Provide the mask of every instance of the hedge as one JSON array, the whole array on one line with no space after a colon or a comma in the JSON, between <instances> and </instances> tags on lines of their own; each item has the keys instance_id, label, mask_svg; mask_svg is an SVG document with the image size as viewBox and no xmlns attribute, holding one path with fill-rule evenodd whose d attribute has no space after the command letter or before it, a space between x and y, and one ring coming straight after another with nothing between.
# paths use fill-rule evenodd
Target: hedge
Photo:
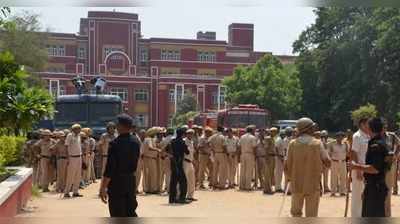
<instances>
[{"instance_id":1,"label":"hedge","mask_svg":"<svg viewBox=\"0 0 400 224\"><path fill-rule=\"evenodd\" d=\"M5 136L0 136L0 165L9 166L15 166L22 165L24 160L23 159L23 147L26 140L26 138L25 137Z\"/></svg>"}]
</instances>

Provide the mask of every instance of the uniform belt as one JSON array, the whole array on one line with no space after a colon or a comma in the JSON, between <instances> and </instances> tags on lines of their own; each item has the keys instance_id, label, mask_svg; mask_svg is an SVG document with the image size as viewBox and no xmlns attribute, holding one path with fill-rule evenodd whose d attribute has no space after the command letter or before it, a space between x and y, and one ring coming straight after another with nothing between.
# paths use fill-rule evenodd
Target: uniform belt
<instances>
[{"instance_id":1,"label":"uniform belt","mask_svg":"<svg viewBox=\"0 0 400 224\"><path fill-rule=\"evenodd\" d=\"M184 161L187 162L192 163L192 161L188 159L185 158Z\"/></svg>"},{"instance_id":2,"label":"uniform belt","mask_svg":"<svg viewBox=\"0 0 400 224\"><path fill-rule=\"evenodd\" d=\"M277 154L270 153L267 155L272 156L277 156Z\"/></svg>"},{"instance_id":3,"label":"uniform belt","mask_svg":"<svg viewBox=\"0 0 400 224\"><path fill-rule=\"evenodd\" d=\"M44 155L40 155L41 158L44 158L51 159L51 156Z\"/></svg>"},{"instance_id":4,"label":"uniform belt","mask_svg":"<svg viewBox=\"0 0 400 224\"><path fill-rule=\"evenodd\" d=\"M256 156L256 158L265 158L267 156Z\"/></svg>"},{"instance_id":5,"label":"uniform belt","mask_svg":"<svg viewBox=\"0 0 400 224\"><path fill-rule=\"evenodd\" d=\"M347 160L340 160L332 159L332 161L337 162L345 162Z\"/></svg>"},{"instance_id":6,"label":"uniform belt","mask_svg":"<svg viewBox=\"0 0 400 224\"><path fill-rule=\"evenodd\" d=\"M100 155L103 157L108 157L108 155Z\"/></svg>"},{"instance_id":7,"label":"uniform belt","mask_svg":"<svg viewBox=\"0 0 400 224\"><path fill-rule=\"evenodd\" d=\"M153 159L157 159L157 157L143 156L145 158Z\"/></svg>"},{"instance_id":8,"label":"uniform belt","mask_svg":"<svg viewBox=\"0 0 400 224\"><path fill-rule=\"evenodd\" d=\"M216 153L221 154L226 152L215 152L216 154L218 154Z\"/></svg>"},{"instance_id":9,"label":"uniform belt","mask_svg":"<svg viewBox=\"0 0 400 224\"><path fill-rule=\"evenodd\" d=\"M199 153L202 155L211 155L208 153Z\"/></svg>"},{"instance_id":10,"label":"uniform belt","mask_svg":"<svg viewBox=\"0 0 400 224\"><path fill-rule=\"evenodd\" d=\"M71 155L68 157L76 158L81 157L81 155Z\"/></svg>"},{"instance_id":11,"label":"uniform belt","mask_svg":"<svg viewBox=\"0 0 400 224\"><path fill-rule=\"evenodd\" d=\"M57 157L57 159L67 159L67 157L65 156L59 156L61 157Z\"/></svg>"}]
</instances>

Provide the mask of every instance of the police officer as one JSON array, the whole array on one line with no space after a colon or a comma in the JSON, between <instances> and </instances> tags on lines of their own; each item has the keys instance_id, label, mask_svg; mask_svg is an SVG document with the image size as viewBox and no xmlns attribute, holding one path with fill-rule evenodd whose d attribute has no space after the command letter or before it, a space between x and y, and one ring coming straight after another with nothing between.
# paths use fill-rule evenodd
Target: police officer
<instances>
[{"instance_id":1,"label":"police officer","mask_svg":"<svg viewBox=\"0 0 400 224\"><path fill-rule=\"evenodd\" d=\"M329 157L326 151L323 147L321 141L313 137L315 124L310 118L302 118L297 121L296 126L298 130L299 136L297 139L293 140L289 143L288 155L285 164L285 173L290 181L292 197L291 210L291 215L295 217L301 217L304 204L305 204L305 213L306 217L315 217L318 215L318 211L320 195L320 181L324 163L326 166L330 166L330 162Z\"/></svg>"},{"instance_id":2,"label":"police officer","mask_svg":"<svg viewBox=\"0 0 400 224\"><path fill-rule=\"evenodd\" d=\"M255 136L255 125L249 125L246 129L247 133L242 136L241 137L238 144L240 147L240 182L239 186L240 190L251 191L251 182L253 174L255 171L255 153L257 145L257 139Z\"/></svg>"},{"instance_id":3,"label":"police officer","mask_svg":"<svg viewBox=\"0 0 400 224\"><path fill-rule=\"evenodd\" d=\"M52 165L51 164L51 157L53 153L50 148L55 144L55 139L54 141L51 137L52 135L51 131L46 129L41 132L42 139L38 141L34 146L40 149L40 168L41 172L40 177L40 187L42 188L43 192L48 192L49 190L48 188L51 181L51 173L52 173L51 169L53 169Z\"/></svg>"},{"instance_id":4,"label":"police officer","mask_svg":"<svg viewBox=\"0 0 400 224\"><path fill-rule=\"evenodd\" d=\"M214 155L215 160L214 162L212 178L212 184L215 189L226 189L227 177L228 166L227 165L227 153L226 148L224 144L225 142L225 138L223 134L224 128L222 127L217 127L217 133L216 133L210 137L209 141Z\"/></svg>"},{"instance_id":5,"label":"police officer","mask_svg":"<svg viewBox=\"0 0 400 224\"><path fill-rule=\"evenodd\" d=\"M365 165L358 163L351 163L350 166L353 170L361 170L364 174L364 181L365 185L362 200L362 217L385 217L385 199L388 192L388 188L385 182L385 177L390 168L393 157L386 145L383 135L383 121L379 118L373 118L368 120L369 130L371 138L368 144L368 149L367 149Z\"/></svg>"},{"instance_id":6,"label":"police officer","mask_svg":"<svg viewBox=\"0 0 400 224\"><path fill-rule=\"evenodd\" d=\"M78 123L71 126L72 132L68 134L65 141L65 145L67 146L68 159L67 176L66 183L64 191L64 198L70 198L70 192L72 189L73 197L83 197L79 192L79 187L81 179L82 165L82 149L80 133L81 131L81 127Z\"/></svg>"},{"instance_id":7,"label":"police officer","mask_svg":"<svg viewBox=\"0 0 400 224\"><path fill-rule=\"evenodd\" d=\"M180 203L185 204L189 202L186 200L187 188L187 182L184 171L183 167L183 163L185 155L189 154L189 151L184 139L183 140L186 131L187 130L183 128L179 128L176 132L176 138L172 140L168 147L170 147L169 150L172 155L171 162L171 176L169 198L169 204L176 203ZM177 197L177 186L179 183L179 197Z\"/></svg>"},{"instance_id":8,"label":"police officer","mask_svg":"<svg viewBox=\"0 0 400 224\"><path fill-rule=\"evenodd\" d=\"M51 150L55 153L57 162L57 171L56 192L62 193L64 190L66 182L67 174L67 159L68 154L67 150L67 146L65 146L65 141L66 135L67 134L62 131L58 131L60 132L56 132L56 134L58 138L58 140L56 144L52 146Z\"/></svg>"},{"instance_id":9,"label":"police officer","mask_svg":"<svg viewBox=\"0 0 400 224\"><path fill-rule=\"evenodd\" d=\"M101 171L101 175L103 174L107 160L108 155L108 151L109 143L113 140L114 140L116 136L115 129L115 125L113 122L109 122L106 128L107 132L102 134L98 142L98 145L101 157L102 165Z\"/></svg>"},{"instance_id":10,"label":"police officer","mask_svg":"<svg viewBox=\"0 0 400 224\"><path fill-rule=\"evenodd\" d=\"M108 203L110 215L112 217L137 217L136 210L138 204L136 198L136 180L135 173L140 153L140 145L137 138L132 135L131 131L133 124L133 119L128 115L124 114L117 117L117 128L119 136L110 143L105 171L101 182L100 195L101 199L104 203Z\"/></svg>"}]
</instances>

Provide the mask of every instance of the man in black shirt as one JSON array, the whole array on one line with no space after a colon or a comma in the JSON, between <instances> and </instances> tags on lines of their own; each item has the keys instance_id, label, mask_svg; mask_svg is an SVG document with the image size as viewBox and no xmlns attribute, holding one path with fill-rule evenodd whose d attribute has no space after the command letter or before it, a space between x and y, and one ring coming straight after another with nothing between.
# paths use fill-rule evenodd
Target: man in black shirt
<instances>
[{"instance_id":1,"label":"man in black shirt","mask_svg":"<svg viewBox=\"0 0 400 224\"><path fill-rule=\"evenodd\" d=\"M100 194L101 199L104 203L108 203L110 215L112 217L137 217L136 210L137 206L136 195L136 179L135 174L137 167L138 160L140 152L140 145L136 137L131 134L131 130L133 126L133 119L128 115L123 114L118 116L118 121L117 128L119 135L117 138L110 142L106 167L101 183Z\"/></svg>"},{"instance_id":2,"label":"man in black shirt","mask_svg":"<svg viewBox=\"0 0 400 224\"><path fill-rule=\"evenodd\" d=\"M169 146L169 151L170 149L172 155L171 162L171 174L169 198L169 203L182 203L184 204L189 202L186 201L187 187L187 183L183 167L184 154L189 154L189 151L183 139L185 132L185 128L179 128L176 132L176 138L172 140ZM177 201L177 185L179 183L179 198Z\"/></svg>"},{"instance_id":3,"label":"man in black shirt","mask_svg":"<svg viewBox=\"0 0 400 224\"><path fill-rule=\"evenodd\" d=\"M393 158L390 154L383 137L383 121L379 118L373 118L368 121L371 139L368 143L368 149L367 149L365 165L353 163L349 166L353 169L364 171L364 176L365 186L363 194L362 211L362 217L385 217L385 200L388 190L385 180L385 176L391 165L391 161Z\"/></svg>"}]
</instances>

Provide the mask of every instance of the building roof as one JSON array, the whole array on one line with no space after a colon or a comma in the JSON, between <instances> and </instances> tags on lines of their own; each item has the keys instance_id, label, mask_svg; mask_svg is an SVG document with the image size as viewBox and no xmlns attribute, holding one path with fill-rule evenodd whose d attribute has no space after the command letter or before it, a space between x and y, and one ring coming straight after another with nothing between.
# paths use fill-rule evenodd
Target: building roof
<instances>
[{"instance_id":1,"label":"building roof","mask_svg":"<svg viewBox=\"0 0 400 224\"><path fill-rule=\"evenodd\" d=\"M209 44L213 45L217 44L218 45L222 45L226 46L227 44L227 42L226 41L218 40L206 40L190 39L172 38L148 38L149 42L154 43L154 42L161 43L180 44Z\"/></svg>"}]
</instances>

